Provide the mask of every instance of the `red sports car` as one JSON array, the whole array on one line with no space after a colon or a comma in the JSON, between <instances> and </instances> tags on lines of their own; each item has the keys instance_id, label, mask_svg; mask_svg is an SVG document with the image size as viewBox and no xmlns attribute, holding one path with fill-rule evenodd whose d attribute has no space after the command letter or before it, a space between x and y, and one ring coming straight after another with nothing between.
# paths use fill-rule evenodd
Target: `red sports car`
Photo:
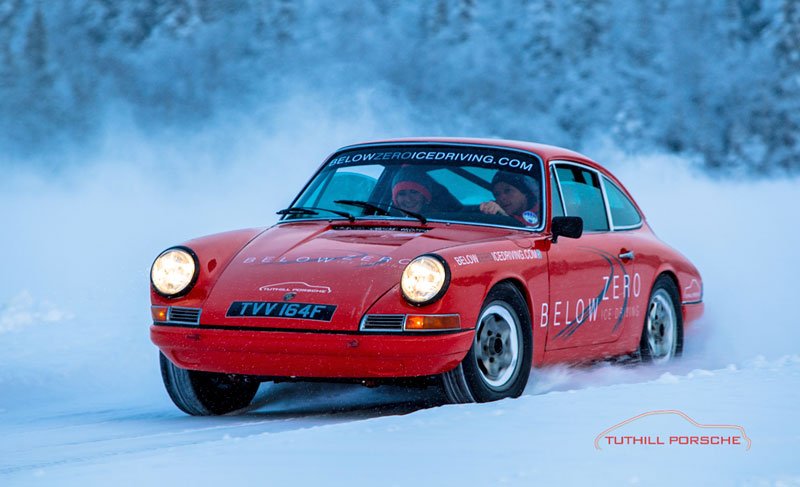
<instances>
[{"instance_id":1,"label":"red sports car","mask_svg":"<svg viewBox=\"0 0 800 487\"><path fill-rule=\"evenodd\" d=\"M192 415L225 414L248 406L262 381L321 379L376 384L401 381L440 385L451 402L483 402L521 395L533 367L560 362L581 362L626 355L647 362L665 363L681 355L685 327L703 314L703 285L698 271L687 259L656 237L625 187L604 168L581 154L557 147L516 141L426 138L381 141L345 147L330 155L274 226L235 231L199 238L165 250L151 268L152 340L160 348L163 383L178 408Z\"/></svg>"}]
</instances>

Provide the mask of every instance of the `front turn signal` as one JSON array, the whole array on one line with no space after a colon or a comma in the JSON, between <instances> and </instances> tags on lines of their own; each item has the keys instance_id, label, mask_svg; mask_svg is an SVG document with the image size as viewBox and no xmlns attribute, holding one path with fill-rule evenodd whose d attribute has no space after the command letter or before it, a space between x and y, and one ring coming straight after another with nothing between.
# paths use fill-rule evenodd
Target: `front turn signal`
<instances>
[{"instance_id":1,"label":"front turn signal","mask_svg":"<svg viewBox=\"0 0 800 487\"><path fill-rule=\"evenodd\" d=\"M459 315L407 315L405 323L405 330L412 331L434 331L443 330L460 329L460 319Z\"/></svg>"},{"instance_id":2,"label":"front turn signal","mask_svg":"<svg viewBox=\"0 0 800 487\"><path fill-rule=\"evenodd\" d=\"M167 307L157 306L151 306L151 312L152 318L154 322L163 322L167 321Z\"/></svg>"}]
</instances>

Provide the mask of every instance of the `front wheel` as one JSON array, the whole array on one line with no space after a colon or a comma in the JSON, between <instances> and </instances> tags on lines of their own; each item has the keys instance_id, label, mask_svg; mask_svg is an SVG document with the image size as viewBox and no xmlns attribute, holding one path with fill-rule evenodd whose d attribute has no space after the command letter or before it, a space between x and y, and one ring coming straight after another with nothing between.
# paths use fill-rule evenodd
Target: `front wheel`
<instances>
[{"instance_id":1,"label":"front wheel","mask_svg":"<svg viewBox=\"0 0 800 487\"><path fill-rule=\"evenodd\" d=\"M531 370L532 352L532 335L530 315L526 302L518 289L510 283L501 283L492 289L485 300L478 320L472 346L464 360L456 368L442 375L443 388L448 400L453 403L486 402L511 397L519 397L525 388Z\"/></svg>"},{"instance_id":2,"label":"front wheel","mask_svg":"<svg viewBox=\"0 0 800 487\"><path fill-rule=\"evenodd\" d=\"M160 352L160 363L163 382L170 397L176 406L188 414L197 416L214 415L220 415L244 408L250 404L258 389L260 382L248 376L195 371L180 368L173 364L164 354Z\"/></svg>"},{"instance_id":3,"label":"front wheel","mask_svg":"<svg viewBox=\"0 0 800 487\"><path fill-rule=\"evenodd\" d=\"M656 281L653 287L649 301L639 347L639 354L642 362L660 364L666 363L680 356L683 348L683 335L682 316L680 312L679 295L676 285L670 277L662 275Z\"/></svg>"}]
</instances>

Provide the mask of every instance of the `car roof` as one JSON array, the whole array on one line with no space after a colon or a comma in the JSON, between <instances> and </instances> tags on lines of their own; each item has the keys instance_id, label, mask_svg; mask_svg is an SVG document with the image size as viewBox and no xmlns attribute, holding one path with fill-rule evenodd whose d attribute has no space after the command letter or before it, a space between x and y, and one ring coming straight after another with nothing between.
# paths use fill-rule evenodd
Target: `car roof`
<instances>
[{"instance_id":1,"label":"car roof","mask_svg":"<svg viewBox=\"0 0 800 487\"><path fill-rule=\"evenodd\" d=\"M546 161L561 159L565 159L583 162L598 168L603 168L587 156L571 150L556 146L531 142L503 139L481 138L447 137L413 137L409 138L398 138L374 140L346 146L339 150L348 149L367 145L401 143L405 144L412 143L433 143L479 145L516 149L532 152L539 155Z\"/></svg>"}]
</instances>

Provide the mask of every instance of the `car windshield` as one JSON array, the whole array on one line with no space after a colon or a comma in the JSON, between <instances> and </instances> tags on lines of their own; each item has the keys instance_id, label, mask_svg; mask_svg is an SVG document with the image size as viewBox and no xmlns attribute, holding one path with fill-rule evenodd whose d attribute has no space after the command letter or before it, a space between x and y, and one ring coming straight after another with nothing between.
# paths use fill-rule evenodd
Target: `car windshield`
<instances>
[{"instance_id":1,"label":"car windshield","mask_svg":"<svg viewBox=\"0 0 800 487\"><path fill-rule=\"evenodd\" d=\"M482 146L462 145L378 145L366 146L340 151L331 157L289 209L282 210L284 220L344 218L342 214L359 219L370 218L416 219L422 221L439 221L519 227L535 230L542 229L543 202L542 197L542 163L539 157L528 152Z\"/></svg>"}]
</instances>

